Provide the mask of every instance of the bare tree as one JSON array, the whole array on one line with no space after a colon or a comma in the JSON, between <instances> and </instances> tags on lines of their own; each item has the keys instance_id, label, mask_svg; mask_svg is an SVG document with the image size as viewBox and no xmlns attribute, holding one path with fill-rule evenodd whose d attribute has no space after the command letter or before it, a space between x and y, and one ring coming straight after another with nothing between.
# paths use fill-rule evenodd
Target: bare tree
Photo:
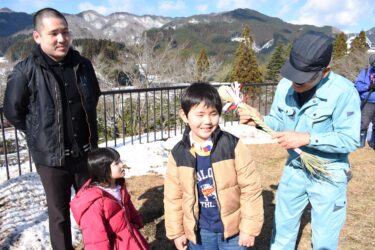
<instances>
[{"instance_id":1,"label":"bare tree","mask_svg":"<svg viewBox=\"0 0 375 250\"><path fill-rule=\"evenodd\" d=\"M156 38L152 40L147 37L147 33L145 33L142 40L132 48L133 53L129 53L130 59L138 69L139 76L133 77L133 80L140 79L140 85L144 87L150 87L152 84L164 82L171 82L173 79L176 72L176 68L180 67L182 63L181 59L181 52L187 47L187 43L180 46L175 46L173 41L169 41L165 46L161 46L163 39L163 34L159 32Z\"/></svg>"},{"instance_id":2,"label":"bare tree","mask_svg":"<svg viewBox=\"0 0 375 250\"><path fill-rule=\"evenodd\" d=\"M355 81L360 71L364 68L368 66L368 55L366 51L362 50L356 50L338 59L334 59L331 64L332 68L335 72L344 76L350 80Z\"/></svg>"}]
</instances>

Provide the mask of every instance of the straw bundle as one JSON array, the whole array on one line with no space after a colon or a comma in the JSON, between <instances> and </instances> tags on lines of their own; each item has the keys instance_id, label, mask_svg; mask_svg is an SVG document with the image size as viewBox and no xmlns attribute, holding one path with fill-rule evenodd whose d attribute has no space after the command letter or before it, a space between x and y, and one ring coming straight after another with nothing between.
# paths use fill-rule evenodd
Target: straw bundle
<instances>
[{"instance_id":1,"label":"straw bundle","mask_svg":"<svg viewBox=\"0 0 375 250\"><path fill-rule=\"evenodd\" d=\"M251 111L242 101L240 90L240 84L236 82L230 86L221 86L218 90L220 96L224 104L223 110L226 111L229 107L233 107L245 109L249 111L250 118L260 127L266 132L271 135L275 132L261 119L252 113ZM299 156L301 160L302 165L313 177L320 178L328 178L330 175L325 166L328 162L323 160L317 156L304 152L299 148L295 148L294 150Z\"/></svg>"}]
</instances>

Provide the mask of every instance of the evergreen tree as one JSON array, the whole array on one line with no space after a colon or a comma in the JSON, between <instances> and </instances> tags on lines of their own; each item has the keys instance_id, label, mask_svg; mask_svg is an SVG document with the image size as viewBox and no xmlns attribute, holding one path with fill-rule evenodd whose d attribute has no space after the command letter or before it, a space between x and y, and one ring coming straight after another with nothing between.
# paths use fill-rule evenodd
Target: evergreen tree
<instances>
[{"instance_id":1,"label":"evergreen tree","mask_svg":"<svg viewBox=\"0 0 375 250\"><path fill-rule=\"evenodd\" d=\"M369 47L366 40L366 35L364 31L361 31L358 36L356 36L351 45L351 47L350 52L354 52L359 50L360 51L366 51Z\"/></svg>"},{"instance_id":2,"label":"evergreen tree","mask_svg":"<svg viewBox=\"0 0 375 250\"><path fill-rule=\"evenodd\" d=\"M286 59L288 59L290 55L292 48L292 43L288 43L288 45L284 51L284 55Z\"/></svg>"},{"instance_id":3,"label":"evergreen tree","mask_svg":"<svg viewBox=\"0 0 375 250\"><path fill-rule=\"evenodd\" d=\"M250 33L250 26L245 26L242 33L242 40L236 52L232 73L232 80L237 81L241 83L258 83L262 82L262 75L258 65L254 51L252 49L253 40Z\"/></svg>"},{"instance_id":4,"label":"evergreen tree","mask_svg":"<svg viewBox=\"0 0 375 250\"><path fill-rule=\"evenodd\" d=\"M338 59L341 58L347 54L347 46L346 42L347 38L345 34L345 33L342 32L337 35L333 45L333 57L334 59Z\"/></svg>"},{"instance_id":5,"label":"evergreen tree","mask_svg":"<svg viewBox=\"0 0 375 250\"><path fill-rule=\"evenodd\" d=\"M202 81L206 80L204 76L204 73L208 72L209 68L209 62L207 54L205 49L203 47L200 51L198 58L196 62L196 80L198 81Z\"/></svg>"},{"instance_id":6,"label":"evergreen tree","mask_svg":"<svg viewBox=\"0 0 375 250\"><path fill-rule=\"evenodd\" d=\"M286 58L284 50L284 46L281 44L279 44L276 48L271 56L270 60L267 66L267 72L266 79L272 82L277 82L280 78L280 69L285 62L286 60Z\"/></svg>"},{"instance_id":7,"label":"evergreen tree","mask_svg":"<svg viewBox=\"0 0 375 250\"><path fill-rule=\"evenodd\" d=\"M359 44L361 49L368 49L369 47L366 40L366 35L364 31L361 31L359 34Z\"/></svg>"},{"instance_id":8,"label":"evergreen tree","mask_svg":"<svg viewBox=\"0 0 375 250\"><path fill-rule=\"evenodd\" d=\"M351 44L350 52L352 53L353 52L361 49L361 45L360 40L358 36L356 36L353 40Z\"/></svg>"}]
</instances>

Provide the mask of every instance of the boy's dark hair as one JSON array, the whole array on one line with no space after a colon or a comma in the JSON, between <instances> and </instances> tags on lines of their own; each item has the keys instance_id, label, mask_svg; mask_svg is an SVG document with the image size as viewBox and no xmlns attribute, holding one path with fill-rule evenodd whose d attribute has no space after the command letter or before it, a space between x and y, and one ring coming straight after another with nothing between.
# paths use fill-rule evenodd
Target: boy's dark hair
<instances>
[{"instance_id":1,"label":"boy's dark hair","mask_svg":"<svg viewBox=\"0 0 375 250\"><path fill-rule=\"evenodd\" d=\"M198 83L193 83L186 89L182 95L181 100L181 107L186 116L187 116L192 107L199 105L203 101L207 107L211 107L216 108L220 116L222 111L222 104L221 99L217 90L215 87L208 83L196 82Z\"/></svg>"},{"instance_id":2,"label":"boy's dark hair","mask_svg":"<svg viewBox=\"0 0 375 250\"><path fill-rule=\"evenodd\" d=\"M42 25L42 19L44 18L53 17L63 19L67 25L68 27L68 23L64 15L55 9L47 7L48 8L44 8L36 12L33 17L34 30L39 31Z\"/></svg>"},{"instance_id":3,"label":"boy's dark hair","mask_svg":"<svg viewBox=\"0 0 375 250\"><path fill-rule=\"evenodd\" d=\"M110 185L111 181L111 169L110 167L112 163L117 161L120 159L120 155L115 149L109 148L99 148L95 149L88 154L88 168L91 179L92 177L92 182L95 182L106 185Z\"/></svg>"}]
</instances>

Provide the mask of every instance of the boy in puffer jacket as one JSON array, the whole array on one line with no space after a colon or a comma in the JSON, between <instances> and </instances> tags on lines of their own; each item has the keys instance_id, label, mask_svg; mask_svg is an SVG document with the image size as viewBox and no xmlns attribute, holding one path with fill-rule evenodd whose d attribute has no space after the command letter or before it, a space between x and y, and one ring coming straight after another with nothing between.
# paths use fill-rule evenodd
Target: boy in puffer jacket
<instances>
[{"instance_id":1,"label":"boy in puffer jacket","mask_svg":"<svg viewBox=\"0 0 375 250\"><path fill-rule=\"evenodd\" d=\"M164 187L165 224L167 237L173 240L177 249L223 249L244 250L254 245L255 237L259 235L263 224L263 211L262 190L259 176L255 169L255 164L247 147L235 136L221 130L218 125L222 107L220 97L216 89L208 83L194 83L186 89L182 97L180 115L184 122L188 125L180 142L173 148L169 157Z\"/></svg>"}]
</instances>

